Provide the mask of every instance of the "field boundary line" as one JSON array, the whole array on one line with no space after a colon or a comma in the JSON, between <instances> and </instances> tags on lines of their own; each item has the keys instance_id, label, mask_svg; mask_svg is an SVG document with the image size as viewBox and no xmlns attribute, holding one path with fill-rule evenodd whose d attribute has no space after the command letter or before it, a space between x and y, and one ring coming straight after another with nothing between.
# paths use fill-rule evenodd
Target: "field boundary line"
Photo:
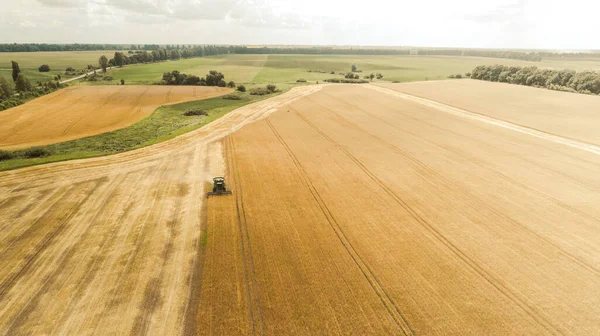
<instances>
[{"instance_id":1,"label":"field boundary line","mask_svg":"<svg viewBox=\"0 0 600 336\"><path fill-rule=\"evenodd\" d=\"M375 175L358 159L341 145L327 135L299 113L295 113L306 123L322 136L343 152L368 176L377 184L403 208L420 224L449 249L467 265L482 277L486 281L518 306L534 320L553 334L562 334L557 328L543 316L539 315L535 308L530 307L527 303L522 301L504 285L498 282L480 266L448 239L432 225L424 219L409 205L389 187Z\"/></svg>"},{"instance_id":2,"label":"field boundary line","mask_svg":"<svg viewBox=\"0 0 600 336\"><path fill-rule=\"evenodd\" d=\"M412 95L386 88L372 85L364 85L363 87L417 103L429 107L460 117L478 121L517 132L564 145L573 148L585 151L596 155L600 155L600 146L572 139L513 123L466 110L432 100Z\"/></svg>"},{"instance_id":3,"label":"field boundary line","mask_svg":"<svg viewBox=\"0 0 600 336\"><path fill-rule=\"evenodd\" d=\"M266 122L274 134L285 149L300 173L302 179L305 183L339 240L374 291L388 312L394 322L400 329L404 335L416 335L401 312L394 302L367 264L362 259L356 250L352 245L341 228L341 227L324 201L314 185L311 181L306 171L296 156L267 117Z\"/></svg>"}]
</instances>

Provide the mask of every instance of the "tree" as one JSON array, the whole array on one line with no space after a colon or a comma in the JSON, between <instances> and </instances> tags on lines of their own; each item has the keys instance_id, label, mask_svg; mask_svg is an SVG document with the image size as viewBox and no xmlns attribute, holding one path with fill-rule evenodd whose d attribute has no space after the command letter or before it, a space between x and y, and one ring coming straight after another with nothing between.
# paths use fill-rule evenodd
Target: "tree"
<instances>
[{"instance_id":1,"label":"tree","mask_svg":"<svg viewBox=\"0 0 600 336\"><path fill-rule=\"evenodd\" d=\"M122 67L125 63L125 57L126 57L123 53L119 52L115 52L114 57L115 64L119 67Z\"/></svg>"},{"instance_id":2,"label":"tree","mask_svg":"<svg viewBox=\"0 0 600 336\"><path fill-rule=\"evenodd\" d=\"M372 72L369 76L370 80L372 81L375 77L375 76Z\"/></svg>"},{"instance_id":3,"label":"tree","mask_svg":"<svg viewBox=\"0 0 600 336\"><path fill-rule=\"evenodd\" d=\"M265 87L272 93L276 91L276 85L272 84L270 84Z\"/></svg>"},{"instance_id":4,"label":"tree","mask_svg":"<svg viewBox=\"0 0 600 336\"><path fill-rule=\"evenodd\" d=\"M120 80L121 85L125 85L125 80L123 79Z\"/></svg>"},{"instance_id":5,"label":"tree","mask_svg":"<svg viewBox=\"0 0 600 336\"><path fill-rule=\"evenodd\" d=\"M13 96L13 91L7 80L5 78L0 76L0 99L5 100Z\"/></svg>"},{"instance_id":6,"label":"tree","mask_svg":"<svg viewBox=\"0 0 600 336\"><path fill-rule=\"evenodd\" d=\"M27 78L21 73L19 73L15 82L16 89L19 93L31 91L32 87L31 84Z\"/></svg>"},{"instance_id":7,"label":"tree","mask_svg":"<svg viewBox=\"0 0 600 336\"><path fill-rule=\"evenodd\" d=\"M17 62L13 61L11 61L12 65L12 77L14 82L16 82L17 79L19 74L21 71L19 66Z\"/></svg>"},{"instance_id":8,"label":"tree","mask_svg":"<svg viewBox=\"0 0 600 336\"><path fill-rule=\"evenodd\" d=\"M235 84L233 81L231 81L227 83L227 87L231 88L235 88L236 85Z\"/></svg>"},{"instance_id":9,"label":"tree","mask_svg":"<svg viewBox=\"0 0 600 336\"><path fill-rule=\"evenodd\" d=\"M224 80L224 75L221 73L214 70L211 70L206 76L206 85L209 86L218 86L219 82L223 80Z\"/></svg>"},{"instance_id":10,"label":"tree","mask_svg":"<svg viewBox=\"0 0 600 336\"><path fill-rule=\"evenodd\" d=\"M175 60L180 59L181 57L181 52L178 50L172 50L170 53L170 59Z\"/></svg>"},{"instance_id":11,"label":"tree","mask_svg":"<svg viewBox=\"0 0 600 336\"><path fill-rule=\"evenodd\" d=\"M238 91L242 92L246 92L246 87L243 85L239 85L237 88Z\"/></svg>"},{"instance_id":12,"label":"tree","mask_svg":"<svg viewBox=\"0 0 600 336\"><path fill-rule=\"evenodd\" d=\"M39 72L49 72L50 70L50 69L49 65L45 64L42 65L38 68Z\"/></svg>"},{"instance_id":13,"label":"tree","mask_svg":"<svg viewBox=\"0 0 600 336\"><path fill-rule=\"evenodd\" d=\"M351 68L352 70L352 72L356 72L357 70L357 68L355 64L353 64Z\"/></svg>"},{"instance_id":14,"label":"tree","mask_svg":"<svg viewBox=\"0 0 600 336\"><path fill-rule=\"evenodd\" d=\"M108 66L108 62L109 64L108 58L104 55L102 55L99 59L99 64L103 71L105 73Z\"/></svg>"}]
</instances>

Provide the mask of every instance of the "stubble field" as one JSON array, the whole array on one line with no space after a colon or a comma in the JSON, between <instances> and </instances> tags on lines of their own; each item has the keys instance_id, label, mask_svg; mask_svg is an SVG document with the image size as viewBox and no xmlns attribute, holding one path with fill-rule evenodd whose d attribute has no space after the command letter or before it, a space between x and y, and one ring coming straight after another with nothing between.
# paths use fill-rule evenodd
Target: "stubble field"
<instances>
[{"instance_id":1,"label":"stubble field","mask_svg":"<svg viewBox=\"0 0 600 336\"><path fill-rule=\"evenodd\" d=\"M394 95L394 91L370 87L331 86L284 107L264 120L248 126L223 141L227 156L228 177L237 197L208 199L207 250L199 310L198 333L205 334L253 333L258 334L464 334L484 335L531 334L592 334L599 329L600 268L598 227L600 212L597 208L600 158L595 154L546 139L472 118L466 110L464 116L442 107L432 107ZM570 114L587 113L585 101L578 110L580 95L571 95ZM503 95L496 90L487 91L488 101ZM513 99L530 99L531 92Z\"/></svg>"},{"instance_id":2,"label":"stubble field","mask_svg":"<svg viewBox=\"0 0 600 336\"><path fill-rule=\"evenodd\" d=\"M51 144L76 139L107 132L126 127L149 115L160 106L194 100L204 99L226 94L232 90L218 87L124 86L98 86L92 87L78 86L60 90L4 112L0 113L0 149L12 149Z\"/></svg>"},{"instance_id":3,"label":"stubble field","mask_svg":"<svg viewBox=\"0 0 600 336\"><path fill-rule=\"evenodd\" d=\"M599 243L600 152L592 145L567 138L569 126L547 133L462 109L403 93L411 87L390 87L333 85L300 87L275 98L239 109L200 129L157 145L109 157L61 163L0 173L0 280L0 334L265 334L270 335L355 334L498 335L515 334L594 334L600 327L600 247ZM234 194L230 196L203 198L211 177L224 173ZM578 95L570 94L569 115L587 115L589 106ZM476 94L502 107L506 92L500 87ZM513 96L525 106L514 114L528 114L528 100L547 91L537 90Z\"/></svg>"}]
</instances>

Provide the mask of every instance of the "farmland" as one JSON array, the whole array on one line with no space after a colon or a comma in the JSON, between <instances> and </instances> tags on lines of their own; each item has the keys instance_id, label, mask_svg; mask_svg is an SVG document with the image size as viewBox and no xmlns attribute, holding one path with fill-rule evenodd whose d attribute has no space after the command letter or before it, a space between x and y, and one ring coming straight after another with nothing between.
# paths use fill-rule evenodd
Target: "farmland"
<instances>
[{"instance_id":1,"label":"farmland","mask_svg":"<svg viewBox=\"0 0 600 336\"><path fill-rule=\"evenodd\" d=\"M354 63L363 71L362 75L379 72L383 74L386 81L398 81L402 82L445 79L448 75L469 72L479 65L502 64L506 65L533 66L562 69L566 68L578 70L600 70L600 59L591 59L583 61L558 58L550 58L541 62L530 62L506 59L471 57L429 56L374 56L352 55L232 55L219 56L188 59L158 63L128 66L111 70L110 74L116 79L124 79L127 83L146 84L160 81L164 72L175 70L200 76L211 70L217 69L226 74L226 79L241 83L292 83L301 78L314 82L336 77L329 72L348 72ZM308 72L310 70L318 70L326 73Z\"/></svg>"},{"instance_id":2,"label":"farmland","mask_svg":"<svg viewBox=\"0 0 600 336\"><path fill-rule=\"evenodd\" d=\"M0 114L0 149L13 149L51 144L86 137L119 129L130 125L149 115L157 108L162 105L173 104L193 100L203 99L225 94L233 90L229 89L212 87L133 86L122 87L113 85L90 87L82 86L66 88L27 103Z\"/></svg>"},{"instance_id":3,"label":"farmland","mask_svg":"<svg viewBox=\"0 0 600 336\"><path fill-rule=\"evenodd\" d=\"M0 334L374 334L489 334L594 334L600 327L600 248L598 244L600 164L593 127L599 125L591 110L595 97L476 81L450 81L425 83L370 85L319 85L297 87L274 98L243 107L189 133L156 145L106 157L0 172ZM261 60L263 69L246 73L256 81L287 81L295 70L309 66L278 55ZM204 198L211 177L224 174L234 194L230 196ZM321 67L348 66L352 58L333 57ZM375 58L364 70L384 68ZM271 68L291 69L276 75Z\"/></svg>"},{"instance_id":4,"label":"farmland","mask_svg":"<svg viewBox=\"0 0 600 336\"><path fill-rule=\"evenodd\" d=\"M27 52L5 53L0 53L0 75L8 79L11 77L11 61L17 61L25 76L35 83L36 80L43 81L49 80L58 74L64 75L65 70L68 66L77 69L87 69L87 65L92 65L97 66L99 57L103 55L111 56L115 51L101 51L81 51L59 52ZM38 71L38 67L43 64L49 64L51 72L43 73Z\"/></svg>"}]
</instances>

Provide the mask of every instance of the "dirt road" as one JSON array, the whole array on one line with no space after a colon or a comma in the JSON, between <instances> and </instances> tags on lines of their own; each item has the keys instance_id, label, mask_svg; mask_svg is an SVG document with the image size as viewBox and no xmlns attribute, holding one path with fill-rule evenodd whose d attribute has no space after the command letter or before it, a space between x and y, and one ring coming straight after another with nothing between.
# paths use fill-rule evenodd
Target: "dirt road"
<instances>
[{"instance_id":1,"label":"dirt road","mask_svg":"<svg viewBox=\"0 0 600 336\"><path fill-rule=\"evenodd\" d=\"M229 93L231 89L215 87L168 86L82 86L66 88L36 99L6 111L0 114L0 149L16 149L62 142L103 133L126 127L149 115L160 106L194 100L205 99Z\"/></svg>"},{"instance_id":2,"label":"dirt road","mask_svg":"<svg viewBox=\"0 0 600 336\"><path fill-rule=\"evenodd\" d=\"M97 70L91 71L82 75L77 76L72 78L61 81L60 80L60 84L64 84L80 79L84 78L84 77L93 75L95 73L103 73L101 69L99 70ZM112 67L107 67L106 70L108 70L112 69Z\"/></svg>"},{"instance_id":3,"label":"dirt road","mask_svg":"<svg viewBox=\"0 0 600 336\"><path fill-rule=\"evenodd\" d=\"M151 147L107 157L53 164L0 173L0 309L0 335L41 334L136 334L140 333L174 335L183 332L188 320L195 324L195 307L190 307L191 290L197 286L200 247L201 211L204 199L204 184L212 176L222 174L222 155L218 146L208 144L248 123L266 116L279 106L316 90L320 87L304 87L295 89L278 97L239 109L199 130Z\"/></svg>"}]
</instances>

